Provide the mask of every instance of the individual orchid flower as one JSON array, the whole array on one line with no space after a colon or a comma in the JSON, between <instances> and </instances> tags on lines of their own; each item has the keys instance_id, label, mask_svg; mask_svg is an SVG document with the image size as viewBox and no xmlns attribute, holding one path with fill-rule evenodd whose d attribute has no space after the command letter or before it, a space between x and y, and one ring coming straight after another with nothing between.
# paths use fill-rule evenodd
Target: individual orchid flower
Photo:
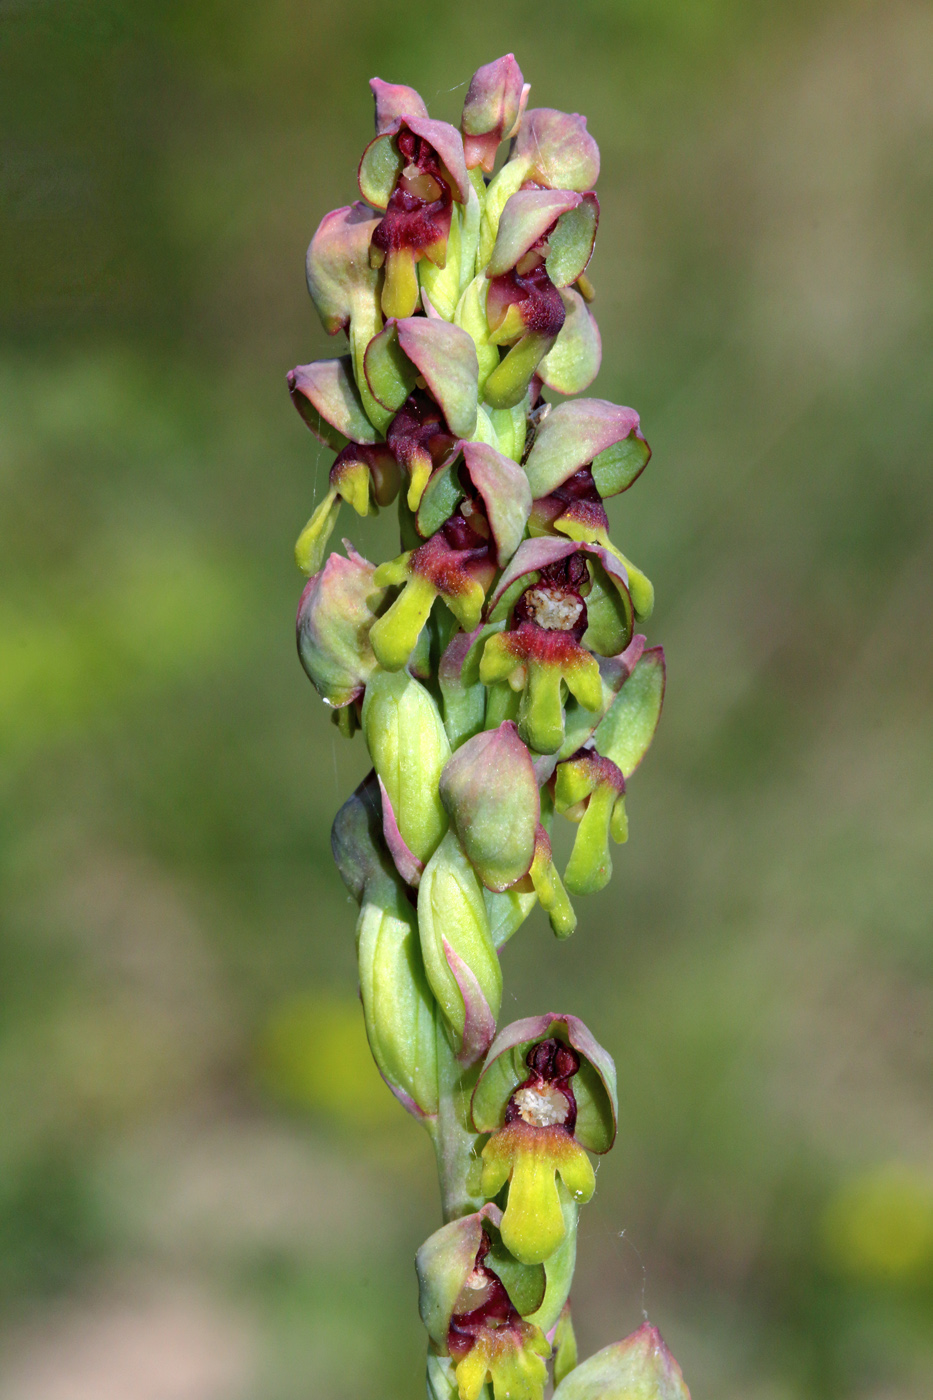
<instances>
[{"instance_id":1,"label":"individual orchid flower","mask_svg":"<svg viewBox=\"0 0 933 1400\"><path fill-rule=\"evenodd\" d=\"M465 160L468 169L478 167L488 175L492 172L499 144L517 132L528 97L529 85L523 83L522 73L512 53L478 69L471 80L465 100L461 122Z\"/></svg>"},{"instance_id":2,"label":"individual orchid flower","mask_svg":"<svg viewBox=\"0 0 933 1400\"><path fill-rule=\"evenodd\" d=\"M419 1307L435 1356L449 1357L461 1400L479 1400L487 1380L492 1384L494 1400L541 1400L547 1379L546 1361L551 1350L542 1330L528 1319L542 1304L546 1287L544 1270L539 1266L522 1266L503 1246L499 1230L503 1215L496 1205L486 1204L479 1211L450 1222L432 1235L419 1250L415 1260L419 1284Z\"/></svg>"},{"instance_id":3,"label":"individual orchid flower","mask_svg":"<svg viewBox=\"0 0 933 1400\"><path fill-rule=\"evenodd\" d=\"M406 665L427 620L436 597L442 598L466 632L478 625L486 595L497 570L511 559L523 535L531 504L527 481L520 467L484 443L460 443L460 452L432 475L416 517L416 529L425 534L433 530L426 542L377 570L378 586L403 584L403 590L372 630L372 643L381 665L391 670Z\"/></svg>"},{"instance_id":4,"label":"individual orchid flower","mask_svg":"<svg viewBox=\"0 0 933 1400\"><path fill-rule=\"evenodd\" d=\"M561 533L573 539L599 544L616 554L626 568L636 619L647 619L653 608L653 588L647 577L611 544L603 499L626 491L643 471L652 453L641 432L639 416L633 409L620 407L602 399L580 399L557 405L541 418L525 465L535 501L530 524L532 534Z\"/></svg>"},{"instance_id":5,"label":"individual orchid flower","mask_svg":"<svg viewBox=\"0 0 933 1400\"><path fill-rule=\"evenodd\" d=\"M414 314L419 298L417 263L423 258L442 268L446 262L453 203L466 204L474 192L465 164L461 136L453 126L412 111L399 112L389 121L386 106L405 106L411 89L395 89L389 105L384 84L381 92L377 91L377 121L386 123L366 149L359 166L359 187L365 201L385 213L372 231L369 256L371 267L385 269L381 300L384 315L404 318Z\"/></svg>"},{"instance_id":6,"label":"individual orchid flower","mask_svg":"<svg viewBox=\"0 0 933 1400\"><path fill-rule=\"evenodd\" d=\"M562 684L587 709L596 711L602 702L602 684L595 654L616 655L632 636L632 607L624 568L609 551L599 546L542 538L523 542L502 576L490 601L491 617L508 608L511 619L507 629L488 638L480 666L480 676L485 684L504 681L521 696L518 711L518 727L524 741L539 753L557 753L564 739Z\"/></svg>"},{"instance_id":7,"label":"individual orchid flower","mask_svg":"<svg viewBox=\"0 0 933 1400\"><path fill-rule=\"evenodd\" d=\"M595 1173L584 1148L599 1154L608 1151L616 1135L616 1074L610 1057L577 1017L549 1014L516 1022L501 1031L489 1050L472 1098L472 1119L478 1132L491 1134L483 1150L482 1190L492 1200L508 1182L508 1196L501 1224L502 1243L524 1264L544 1263L559 1248L567 1231L557 1176L571 1199L583 1204L590 1199L595 1188Z\"/></svg>"},{"instance_id":8,"label":"individual orchid flower","mask_svg":"<svg viewBox=\"0 0 933 1400\"><path fill-rule=\"evenodd\" d=\"M599 205L594 193L583 194L570 190L522 189L513 194L503 208L493 249L486 271L489 287L485 301L490 343L511 348L485 381L484 397L495 408L508 408L521 401L538 366L557 341L567 315L561 291L582 276L592 253L598 221Z\"/></svg>"},{"instance_id":9,"label":"individual orchid flower","mask_svg":"<svg viewBox=\"0 0 933 1400\"><path fill-rule=\"evenodd\" d=\"M300 535L295 548L296 561L303 572L311 573L320 568L325 549L336 523L342 502L347 501L361 517L378 513L379 508L390 504L398 493L399 473L395 456L386 445L349 443L338 455L330 471L328 490Z\"/></svg>"}]
</instances>

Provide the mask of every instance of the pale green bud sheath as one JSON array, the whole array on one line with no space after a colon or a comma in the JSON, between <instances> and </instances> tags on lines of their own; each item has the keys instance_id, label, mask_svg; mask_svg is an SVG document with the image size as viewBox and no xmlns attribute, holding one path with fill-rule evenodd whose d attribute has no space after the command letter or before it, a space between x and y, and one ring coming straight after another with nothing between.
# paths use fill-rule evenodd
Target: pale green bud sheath
<instances>
[{"instance_id":1,"label":"pale green bud sheath","mask_svg":"<svg viewBox=\"0 0 933 1400\"><path fill-rule=\"evenodd\" d=\"M595 1161L615 1140L618 1111L614 1062L580 1019L561 1010L497 1027L504 993L500 951L539 903L560 941L578 926L573 900L605 888L613 873L612 849L628 839L627 789L655 734L665 691L664 655L634 628L651 614L654 588L611 538L604 502L637 482L651 457L636 410L582 395L600 369L602 350L588 269L599 227L599 150L582 116L528 106L529 88L512 53L481 66L468 84L459 125L432 115L415 87L374 78L375 130L356 171L359 198L322 218L307 250L306 284L326 332L341 338L338 354L291 370L287 386L302 420L332 457L325 486L309 496L295 559L308 578L299 606L296 635L301 663L344 736L360 732L372 769L337 813L331 843L340 874L357 904L356 951L362 1016L374 1060L389 1090L428 1133L435 1149L443 1222L417 1253L419 1308L427 1332L427 1400L541 1400L552 1383L556 1400L690 1400L678 1367L651 1326L579 1363L570 1306L579 1214L596 1190ZM343 552L330 552L336 526L398 504L399 548L370 563L345 539ZM550 837L554 819L576 824L566 867Z\"/></svg>"}]
</instances>

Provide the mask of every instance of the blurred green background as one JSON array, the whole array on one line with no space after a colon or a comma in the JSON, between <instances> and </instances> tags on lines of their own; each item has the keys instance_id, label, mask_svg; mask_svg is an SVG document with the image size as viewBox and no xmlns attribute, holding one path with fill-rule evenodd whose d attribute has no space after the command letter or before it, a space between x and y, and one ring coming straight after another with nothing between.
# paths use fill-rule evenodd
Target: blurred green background
<instances>
[{"instance_id":1,"label":"blurred green background","mask_svg":"<svg viewBox=\"0 0 933 1400\"><path fill-rule=\"evenodd\" d=\"M412 84L454 122L474 67L514 49L538 104L585 111L603 153L601 234L593 266L605 361L593 392L639 408L655 458L635 489L614 503L614 536L652 575L660 597L649 635L668 650L668 704L654 749L630 788L631 837L605 894L582 903L578 935L558 946L537 914L504 953L507 1016L554 1008L582 1013L620 1067L622 1132L582 1223L576 1308L584 1353L623 1336L649 1312L678 1356L698 1400L927 1400L933 1392L933 1054L931 596L933 293L933 11L925 0L607 0L570 4L256 0L3 0L0 4L0 795L0 1400L411 1400L424 1384L411 1254L438 1220L430 1146L369 1068L354 996L353 912L329 858L329 821L364 768L362 744L340 741L294 658L293 615L301 584L290 551L330 465L287 401L284 371L330 350L303 287L303 250L321 215L354 197L355 162L371 131L370 75ZM352 522L360 548L388 552L390 525Z\"/></svg>"}]
</instances>

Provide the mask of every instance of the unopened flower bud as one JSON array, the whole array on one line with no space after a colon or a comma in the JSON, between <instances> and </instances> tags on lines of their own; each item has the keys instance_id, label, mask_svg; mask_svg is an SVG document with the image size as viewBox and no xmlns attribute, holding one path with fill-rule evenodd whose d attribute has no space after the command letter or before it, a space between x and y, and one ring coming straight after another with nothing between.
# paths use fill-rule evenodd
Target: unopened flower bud
<instances>
[{"instance_id":1,"label":"unopened flower bud","mask_svg":"<svg viewBox=\"0 0 933 1400\"><path fill-rule=\"evenodd\" d=\"M690 1393L684 1381L680 1367L666 1346L659 1331L646 1321L639 1329L621 1342L604 1348L578 1365L559 1382L553 1400L690 1400Z\"/></svg>"},{"instance_id":2,"label":"unopened flower bud","mask_svg":"<svg viewBox=\"0 0 933 1400\"><path fill-rule=\"evenodd\" d=\"M437 791L440 775L450 755L450 747L437 706L427 689L405 672L390 673L377 669L367 683L362 714L365 736L378 776L386 788L402 839L419 860L426 863L437 848L447 828L447 819Z\"/></svg>"},{"instance_id":3,"label":"unopened flower bud","mask_svg":"<svg viewBox=\"0 0 933 1400\"><path fill-rule=\"evenodd\" d=\"M470 83L464 105L461 126L467 168L478 166L488 174L493 170L497 148L502 140L512 135L517 127L527 98L528 87L524 85L521 71L513 55L510 53L476 70Z\"/></svg>"},{"instance_id":4,"label":"unopened flower bud","mask_svg":"<svg viewBox=\"0 0 933 1400\"><path fill-rule=\"evenodd\" d=\"M538 787L529 751L520 739L515 725L508 721L493 730L480 733L461 746L444 767L440 782L440 795L451 824L481 880L490 890L503 891L526 875L533 861L540 806Z\"/></svg>"},{"instance_id":5,"label":"unopened flower bud","mask_svg":"<svg viewBox=\"0 0 933 1400\"><path fill-rule=\"evenodd\" d=\"M502 974L497 953L492 943L488 915L480 881L454 833L449 831L426 867L419 886L417 907L423 957L430 986L444 1014L459 1060L469 1065L481 1057L493 1040L502 994Z\"/></svg>"},{"instance_id":6,"label":"unopened flower bud","mask_svg":"<svg viewBox=\"0 0 933 1400\"><path fill-rule=\"evenodd\" d=\"M297 642L302 665L323 699L336 708L348 705L362 696L365 685L377 664L367 635L385 594L373 584L374 567L346 542L348 558L332 553L321 571L311 578L302 593L297 616Z\"/></svg>"},{"instance_id":7,"label":"unopened flower bud","mask_svg":"<svg viewBox=\"0 0 933 1400\"><path fill-rule=\"evenodd\" d=\"M379 787L374 773L369 775L339 811L332 827L332 849L343 880L361 906L356 933L361 996L367 1035L376 1064L391 1091L416 1118L432 1117L437 1111L436 1031L433 998L428 987L421 958L414 910L391 863L382 837Z\"/></svg>"},{"instance_id":8,"label":"unopened flower bud","mask_svg":"<svg viewBox=\"0 0 933 1400\"><path fill-rule=\"evenodd\" d=\"M658 647L644 651L630 675L625 680L609 710L594 732L594 743L599 753L612 761L627 778L635 771L649 748L659 721L664 695L666 670L663 648Z\"/></svg>"},{"instance_id":9,"label":"unopened flower bud","mask_svg":"<svg viewBox=\"0 0 933 1400\"><path fill-rule=\"evenodd\" d=\"M571 1197L582 1203L590 1199L596 1180L583 1147L598 1153L608 1151L615 1136L616 1106L615 1074L611 1059L576 1017L547 1015L514 1023L499 1034L489 1051L472 1099L472 1115L477 1131L492 1134L483 1151L482 1191L491 1198L509 1181L508 1199L501 1227L503 1242L518 1259L527 1264L546 1261L564 1241L566 1228L557 1181L558 1173Z\"/></svg>"}]
</instances>

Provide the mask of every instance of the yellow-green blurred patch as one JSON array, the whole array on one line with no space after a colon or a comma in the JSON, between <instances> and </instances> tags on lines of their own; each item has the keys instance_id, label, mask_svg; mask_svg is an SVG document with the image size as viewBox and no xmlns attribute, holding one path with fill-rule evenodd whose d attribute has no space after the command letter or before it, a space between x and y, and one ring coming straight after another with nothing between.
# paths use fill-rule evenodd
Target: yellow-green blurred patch
<instances>
[{"instance_id":1,"label":"yellow-green blurred patch","mask_svg":"<svg viewBox=\"0 0 933 1400\"><path fill-rule=\"evenodd\" d=\"M379 1124L396 1119L400 1109L379 1075L370 1053L359 1003L355 1000L306 995L287 999L274 1009L260 1037L257 1049L257 1069L261 1083L274 1097L287 1104L325 1114L350 1126Z\"/></svg>"},{"instance_id":2,"label":"yellow-green blurred patch","mask_svg":"<svg viewBox=\"0 0 933 1400\"><path fill-rule=\"evenodd\" d=\"M827 1262L834 1271L858 1282L910 1282L933 1272L933 1180L905 1164L893 1163L857 1177L842 1187L827 1207L822 1222L822 1243Z\"/></svg>"},{"instance_id":3,"label":"yellow-green blurred patch","mask_svg":"<svg viewBox=\"0 0 933 1400\"><path fill-rule=\"evenodd\" d=\"M158 688L194 674L233 646L250 599L241 574L200 552L195 541L142 539L113 559L104 584L90 585L80 578L61 579L53 590L37 592L28 598L5 597L0 603L0 748L15 745L21 752L50 739L77 732L140 689Z\"/></svg>"}]
</instances>

